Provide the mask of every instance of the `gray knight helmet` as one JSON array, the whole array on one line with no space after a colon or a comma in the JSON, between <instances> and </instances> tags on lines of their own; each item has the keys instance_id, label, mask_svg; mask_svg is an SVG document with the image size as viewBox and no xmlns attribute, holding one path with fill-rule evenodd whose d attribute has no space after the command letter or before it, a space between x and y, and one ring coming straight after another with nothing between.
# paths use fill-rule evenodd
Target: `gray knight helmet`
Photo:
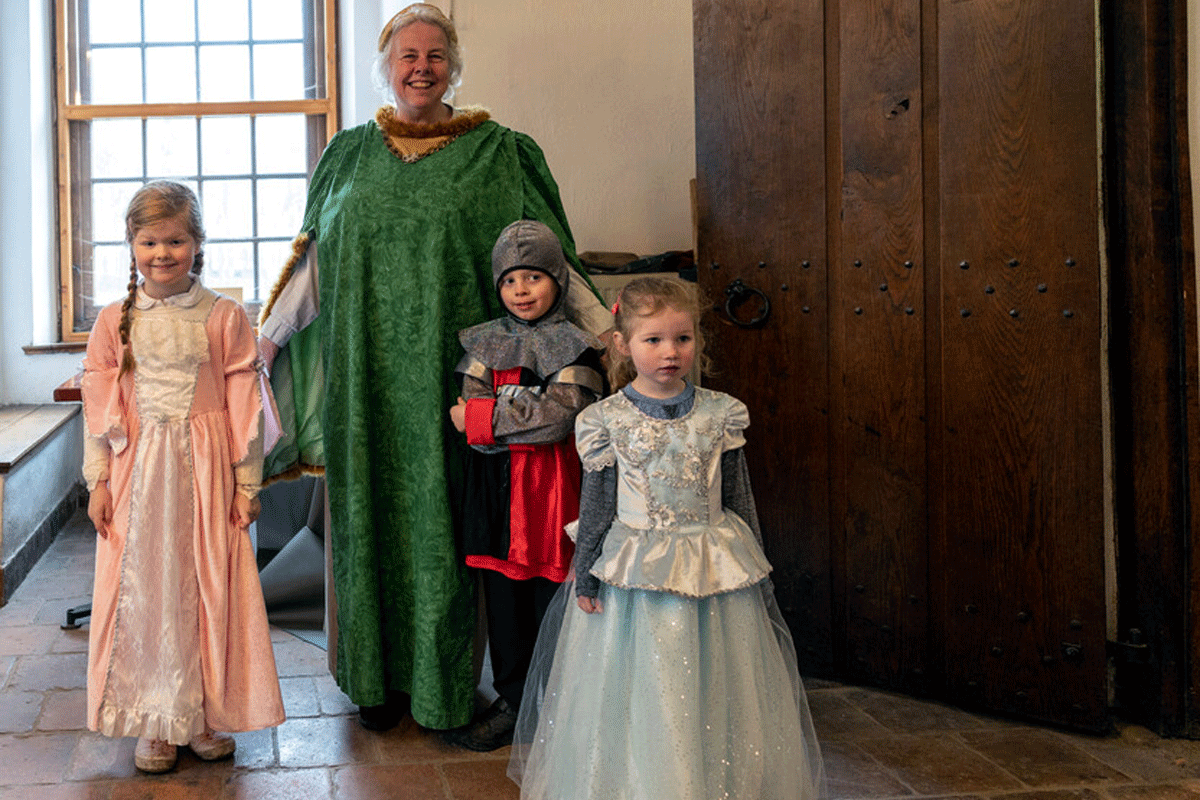
<instances>
[{"instance_id":1,"label":"gray knight helmet","mask_svg":"<svg viewBox=\"0 0 1200 800\"><path fill-rule=\"evenodd\" d=\"M558 299L553 308L559 307L566 292L570 275L570 268L566 260L561 243L556 234L544 223L534 220L519 220L508 225L499 236L492 252L492 270L494 285L498 292L500 282L504 275L515 269L534 269L548 274L558 285Z\"/></svg>"}]
</instances>

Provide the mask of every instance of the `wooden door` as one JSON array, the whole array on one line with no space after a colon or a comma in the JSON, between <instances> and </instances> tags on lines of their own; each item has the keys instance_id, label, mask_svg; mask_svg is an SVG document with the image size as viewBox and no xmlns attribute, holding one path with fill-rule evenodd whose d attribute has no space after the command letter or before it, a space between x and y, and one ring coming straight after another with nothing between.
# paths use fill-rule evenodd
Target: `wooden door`
<instances>
[{"instance_id":1,"label":"wooden door","mask_svg":"<svg viewBox=\"0 0 1200 800\"><path fill-rule=\"evenodd\" d=\"M1104 423L1094 4L1089 0L1050 4L898 0L695 0L699 282L719 310L711 347L719 370L710 383L747 400L752 415L751 468L776 581L806 671L944 697L953 701L1093 730L1106 727ZM760 328L740 328L763 302L733 285L737 279L770 301L771 316Z\"/></svg>"}]
</instances>

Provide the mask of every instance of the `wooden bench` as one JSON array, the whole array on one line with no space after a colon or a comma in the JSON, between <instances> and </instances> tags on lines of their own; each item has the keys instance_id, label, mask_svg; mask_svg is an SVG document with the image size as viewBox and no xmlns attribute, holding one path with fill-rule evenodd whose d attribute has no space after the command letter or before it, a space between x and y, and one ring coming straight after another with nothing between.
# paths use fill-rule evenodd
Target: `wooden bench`
<instances>
[{"instance_id":1,"label":"wooden bench","mask_svg":"<svg viewBox=\"0 0 1200 800\"><path fill-rule=\"evenodd\" d=\"M82 438L80 406L74 403L0 406L0 605L6 601L49 546L54 537L78 507L84 492L80 470L82 459Z\"/></svg>"}]
</instances>

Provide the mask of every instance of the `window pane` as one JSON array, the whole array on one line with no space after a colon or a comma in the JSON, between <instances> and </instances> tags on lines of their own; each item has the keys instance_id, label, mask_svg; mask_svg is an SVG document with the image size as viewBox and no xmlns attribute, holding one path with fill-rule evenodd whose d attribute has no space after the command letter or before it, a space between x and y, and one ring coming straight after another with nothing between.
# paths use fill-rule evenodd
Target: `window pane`
<instances>
[{"instance_id":1,"label":"window pane","mask_svg":"<svg viewBox=\"0 0 1200 800\"><path fill-rule=\"evenodd\" d=\"M205 0L199 4L199 21L200 39L204 41L244 41L249 39L249 11L247 7L247 0Z\"/></svg>"},{"instance_id":2,"label":"window pane","mask_svg":"<svg viewBox=\"0 0 1200 800\"><path fill-rule=\"evenodd\" d=\"M260 293L258 299L263 300L269 295L285 265L292 255L292 239L281 241L264 241L259 244L259 267Z\"/></svg>"},{"instance_id":3,"label":"window pane","mask_svg":"<svg viewBox=\"0 0 1200 800\"><path fill-rule=\"evenodd\" d=\"M254 99L259 100L300 99L305 97L303 51L301 44L278 44L254 46Z\"/></svg>"},{"instance_id":4,"label":"window pane","mask_svg":"<svg viewBox=\"0 0 1200 800\"><path fill-rule=\"evenodd\" d=\"M188 47L151 47L146 50L147 85L146 102L155 103L178 102L195 102L196 95L195 48Z\"/></svg>"},{"instance_id":5,"label":"window pane","mask_svg":"<svg viewBox=\"0 0 1200 800\"><path fill-rule=\"evenodd\" d=\"M200 100L204 102L241 101L250 99L249 88L249 48L245 46L220 45L216 46L201 46L200 51Z\"/></svg>"},{"instance_id":6,"label":"window pane","mask_svg":"<svg viewBox=\"0 0 1200 800\"><path fill-rule=\"evenodd\" d=\"M221 239L250 237L253 233L253 207L250 180L205 180L202 201L207 234L210 239Z\"/></svg>"},{"instance_id":7,"label":"window pane","mask_svg":"<svg viewBox=\"0 0 1200 800\"><path fill-rule=\"evenodd\" d=\"M257 117L255 131L257 167L258 172L267 174L290 173L303 174L307 172L307 139L306 118L302 115L272 115Z\"/></svg>"},{"instance_id":8,"label":"window pane","mask_svg":"<svg viewBox=\"0 0 1200 800\"><path fill-rule=\"evenodd\" d=\"M250 140L250 117L212 117L201 119L201 155L204 174L208 176L219 175L249 175L252 170Z\"/></svg>"},{"instance_id":9,"label":"window pane","mask_svg":"<svg viewBox=\"0 0 1200 800\"><path fill-rule=\"evenodd\" d=\"M197 156L196 123L193 118L152 118L146 122L147 174L154 176L172 176L176 177L195 176L198 171Z\"/></svg>"},{"instance_id":10,"label":"window pane","mask_svg":"<svg viewBox=\"0 0 1200 800\"><path fill-rule=\"evenodd\" d=\"M139 181L135 183L105 183L92 185L92 210L91 241L98 243L123 243L125 238L125 224L124 215L129 202L143 182Z\"/></svg>"},{"instance_id":11,"label":"window pane","mask_svg":"<svg viewBox=\"0 0 1200 800\"><path fill-rule=\"evenodd\" d=\"M87 13L87 35L92 43L123 43L140 41L138 22L140 18L140 0L103 0L103 2L83 3Z\"/></svg>"},{"instance_id":12,"label":"window pane","mask_svg":"<svg viewBox=\"0 0 1200 800\"><path fill-rule=\"evenodd\" d=\"M324 46L334 40L333 30L325 30L325 0L63 0L55 3L70 36L60 44L58 68L67 71L67 90L58 102L60 136L65 125L66 173L72 182L68 214L73 228L62 253L65 300L64 336L74 341L91 326L101 306L125 296L130 274L123 215L130 198L146 180L162 177L178 180L196 189L201 199L207 232L205 280L210 287L238 289L252 314L291 254L292 241L303 215L309 171L326 138L325 116L332 107L276 114L254 106L261 101L285 104L327 94L313 84L324 79ZM94 118L82 105L128 105L120 117ZM165 116L146 117L145 103L172 105ZM237 110L196 107L194 103L245 103Z\"/></svg>"},{"instance_id":13,"label":"window pane","mask_svg":"<svg viewBox=\"0 0 1200 800\"><path fill-rule=\"evenodd\" d=\"M96 120L90 123L90 144L92 177L97 178L126 177L139 177L143 174L141 121L134 119L116 119L114 120Z\"/></svg>"},{"instance_id":14,"label":"window pane","mask_svg":"<svg viewBox=\"0 0 1200 800\"><path fill-rule=\"evenodd\" d=\"M206 286L216 289L223 289L237 287L242 289L243 301L251 300L255 295L254 278L253 245L248 242L224 243L207 243L204 248L205 255L202 279Z\"/></svg>"},{"instance_id":15,"label":"window pane","mask_svg":"<svg viewBox=\"0 0 1200 800\"><path fill-rule=\"evenodd\" d=\"M257 232L258 236L293 236L299 229L305 207L306 191L306 180L301 178L275 180L269 179L259 180L257 190L258 224Z\"/></svg>"},{"instance_id":16,"label":"window pane","mask_svg":"<svg viewBox=\"0 0 1200 800\"><path fill-rule=\"evenodd\" d=\"M302 13L309 4L296 0L253 0L253 24L254 38L259 40L268 39L300 39L303 35Z\"/></svg>"},{"instance_id":17,"label":"window pane","mask_svg":"<svg viewBox=\"0 0 1200 800\"><path fill-rule=\"evenodd\" d=\"M101 307L126 296L131 273L131 257L129 247L123 245L99 245L93 248L93 260L92 269L93 277L92 300L95 305ZM125 208L125 202L120 208Z\"/></svg>"},{"instance_id":18,"label":"window pane","mask_svg":"<svg viewBox=\"0 0 1200 800\"><path fill-rule=\"evenodd\" d=\"M94 48L89 52L88 65L88 88L83 102L95 104L126 104L142 102L142 76L140 51L135 48Z\"/></svg>"},{"instance_id":19,"label":"window pane","mask_svg":"<svg viewBox=\"0 0 1200 800\"><path fill-rule=\"evenodd\" d=\"M145 15L145 38L147 42L191 42L195 40L195 24L193 0L149 0L143 4Z\"/></svg>"}]
</instances>

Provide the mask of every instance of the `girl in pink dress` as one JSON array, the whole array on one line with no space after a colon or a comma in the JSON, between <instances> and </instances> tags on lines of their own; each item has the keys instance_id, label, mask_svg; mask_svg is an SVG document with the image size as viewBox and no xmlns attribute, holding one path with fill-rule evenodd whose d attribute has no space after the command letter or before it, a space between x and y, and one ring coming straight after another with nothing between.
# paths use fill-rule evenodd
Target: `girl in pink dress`
<instances>
[{"instance_id":1,"label":"girl in pink dress","mask_svg":"<svg viewBox=\"0 0 1200 800\"><path fill-rule=\"evenodd\" d=\"M204 235L197 198L185 185L157 180L137 191L126 213L126 237L133 253L128 297L102 309L89 337L82 386L85 428L84 474L90 493L88 512L98 531L88 666L88 728L113 737L137 736L135 765L145 772L164 772L175 766L177 745L187 745L203 760L232 755L234 739L215 731L246 731L280 724L284 714L255 557L246 529L258 515L263 443L264 390L253 330L241 305L204 287L199 281Z\"/></svg>"}]
</instances>

